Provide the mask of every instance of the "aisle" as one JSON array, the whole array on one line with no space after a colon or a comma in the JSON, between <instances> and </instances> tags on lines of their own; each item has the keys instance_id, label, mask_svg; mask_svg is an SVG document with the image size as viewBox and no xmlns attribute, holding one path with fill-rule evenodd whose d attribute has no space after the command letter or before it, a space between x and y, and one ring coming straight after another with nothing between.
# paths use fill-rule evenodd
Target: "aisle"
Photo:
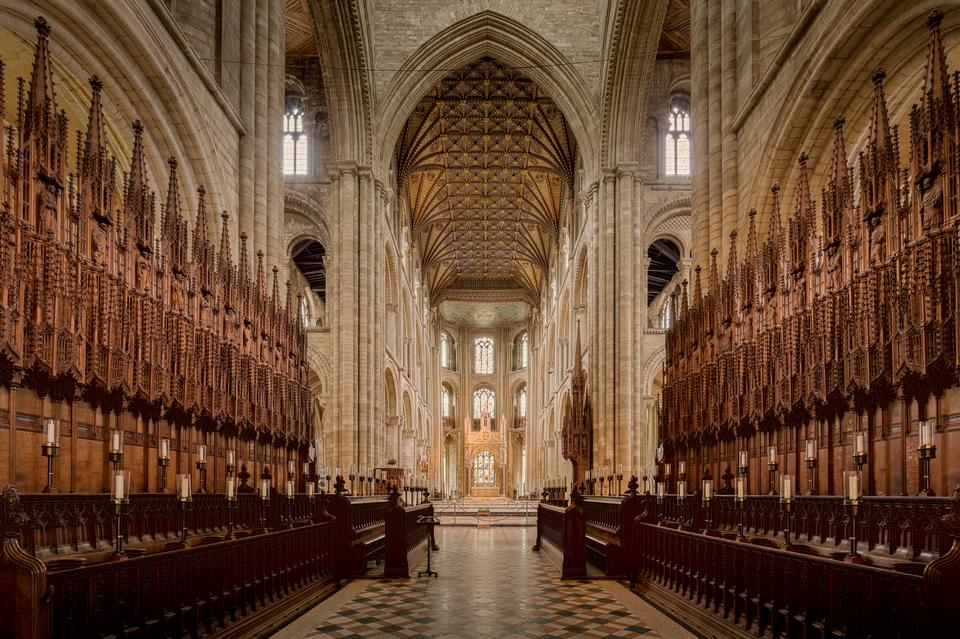
<instances>
[{"instance_id":1,"label":"aisle","mask_svg":"<svg viewBox=\"0 0 960 639\"><path fill-rule=\"evenodd\" d=\"M362 579L353 582L277 634L274 639L367 638L383 637L473 639L505 637L556 638L593 637L646 637L685 638L694 636L613 580L561 581L555 568L542 554L531 551L536 529L524 528L489 528L441 527L436 530L440 552L434 554L434 568L440 573L438 579L380 580Z\"/></svg>"}]
</instances>

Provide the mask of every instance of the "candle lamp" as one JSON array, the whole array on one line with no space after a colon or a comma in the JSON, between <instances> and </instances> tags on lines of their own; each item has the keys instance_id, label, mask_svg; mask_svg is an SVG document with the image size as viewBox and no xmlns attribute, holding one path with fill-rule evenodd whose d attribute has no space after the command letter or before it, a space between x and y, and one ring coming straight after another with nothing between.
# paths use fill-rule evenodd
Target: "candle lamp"
<instances>
[{"instance_id":1,"label":"candle lamp","mask_svg":"<svg viewBox=\"0 0 960 639\"><path fill-rule=\"evenodd\" d=\"M366 474L365 466L361 465L358 472L359 478L359 493L361 496L365 494Z\"/></svg>"},{"instance_id":2,"label":"candle lamp","mask_svg":"<svg viewBox=\"0 0 960 639\"><path fill-rule=\"evenodd\" d=\"M769 473L770 495L776 495L777 493L775 486L776 474L778 467L776 446L768 446L768 469Z\"/></svg>"},{"instance_id":3,"label":"candle lamp","mask_svg":"<svg viewBox=\"0 0 960 639\"><path fill-rule=\"evenodd\" d=\"M738 508L738 532L737 541L748 541L744 531L744 514L747 496L747 481L745 476L742 475L736 478L736 496L735 500Z\"/></svg>"},{"instance_id":4,"label":"candle lamp","mask_svg":"<svg viewBox=\"0 0 960 639\"><path fill-rule=\"evenodd\" d=\"M678 480L677 487L677 494L678 516L682 527L686 523L687 519L686 517L687 485L685 480Z\"/></svg>"},{"instance_id":5,"label":"candle lamp","mask_svg":"<svg viewBox=\"0 0 960 639\"><path fill-rule=\"evenodd\" d=\"M266 531L267 511L269 507L271 488L271 480L267 477L261 477L259 488L260 514L261 512L260 523L261 530Z\"/></svg>"},{"instance_id":6,"label":"candle lamp","mask_svg":"<svg viewBox=\"0 0 960 639\"><path fill-rule=\"evenodd\" d=\"M857 550L857 526L856 522L861 495L860 484L860 474L856 471L846 471L844 474L844 487L845 491L844 507L849 520L850 529L849 544L849 553L846 561L853 563L862 563L862 558L859 557Z\"/></svg>"},{"instance_id":7,"label":"candle lamp","mask_svg":"<svg viewBox=\"0 0 960 639\"><path fill-rule=\"evenodd\" d=\"M313 521L315 514L315 499L316 491L315 493L316 485L314 482L306 482L306 493L308 505L310 520Z\"/></svg>"},{"instance_id":8,"label":"candle lamp","mask_svg":"<svg viewBox=\"0 0 960 639\"><path fill-rule=\"evenodd\" d=\"M180 505L181 515L181 536L180 543L186 545L188 531L186 519L186 514L192 501L191 477L189 473L176 474L177 499Z\"/></svg>"},{"instance_id":9,"label":"candle lamp","mask_svg":"<svg viewBox=\"0 0 960 639\"><path fill-rule=\"evenodd\" d=\"M169 453L170 449L170 442L168 438L161 438L159 441L158 460L159 478L159 493L166 493L166 472L170 462L170 457Z\"/></svg>"},{"instance_id":10,"label":"candle lamp","mask_svg":"<svg viewBox=\"0 0 960 639\"><path fill-rule=\"evenodd\" d=\"M713 481L707 476L702 480L701 493L701 504L705 514L705 528L703 532L704 534L709 535L712 529L711 512L711 503L713 496Z\"/></svg>"},{"instance_id":11,"label":"candle lamp","mask_svg":"<svg viewBox=\"0 0 960 639\"><path fill-rule=\"evenodd\" d=\"M791 546L790 532L792 515L794 504L794 489L795 485L793 476L785 474L780 476L780 508L784 521L784 543L785 549L789 549Z\"/></svg>"},{"instance_id":12,"label":"candle lamp","mask_svg":"<svg viewBox=\"0 0 960 639\"><path fill-rule=\"evenodd\" d=\"M642 476L643 484L643 492L646 496L650 494L648 484L648 477L647 470L645 467L643 470L643 478Z\"/></svg>"},{"instance_id":13,"label":"candle lamp","mask_svg":"<svg viewBox=\"0 0 960 639\"><path fill-rule=\"evenodd\" d=\"M680 460L678 463L678 479L682 481L686 479L686 465L684 460Z\"/></svg>"},{"instance_id":14,"label":"candle lamp","mask_svg":"<svg viewBox=\"0 0 960 639\"><path fill-rule=\"evenodd\" d=\"M287 471L288 479L293 479L296 471L296 461L290 458L287 462Z\"/></svg>"},{"instance_id":15,"label":"candle lamp","mask_svg":"<svg viewBox=\"0 0 960 639\"><path fill-rule=\"evenodd\" d=\"M348 477L350 482L350 491L351 495L354 494L354 482L356 478L355 467L351 465L348 473Z\"/></svg>"},{"instance_id":16,"label":"candle lamp","mask_svg":"<svg viewBox=\"0 0 960 639\"><path fill-rule=\"evenodd\" d=\"M233 474L236 470L236 451L233 449L227 449L226 454L226 472L229 474Z\"/></svg>"},{"instance_id":17,"label":"candle lamp","mask_svg":"<svg viewBox=\"0 0 960 639\"><path fill-rule=\"evenodd\" d=\"M663 515L662 514L662 504L666 491L666 486L665 482L659 481L656 484L656 492L657 512L657 516L658 522L662 522Z\"/></svg>"},{"instance_id":18,"label":"candle lamp","mask_svg":"<svg viewBox=\"0 0 960 639\"><path fill-rule=\"evenodd\" d=\"M115 520L115 549L114 558L120 558L125 557L123 546L123 534L122 530L123 510L124 505L129 503L129 496L130 474L130 470L115 470L112 475L112 479L110 483L111 491L111 500L114 506Z\"/></svg>"},{"instance_id":19,"label":"candle lamp","mask_svg":"<svg viewBox=\"0 0 960 639\"><path fill-rule=\"evenodd\" d=\"M856 432L854 435L854 445L853 460L858 472L862 472L862 467L867 463L868 457L866 442L866 433L862 432Z\"/></svg>"},{"instance_id":20,"label":"candle lamp","mask_svg":"<svg viewBox=\"0 0 960 639\"><path fill-rule=\"evenodd\" d=\"M47 483L43 491L45 493L53 493L57 492L54 486L54 471L53 458L59 455L59 424L54 420L48 418L45 423L44 437L44 441L41 446L42 455L47 458Z\"/></svg>"},{"instance_id":21,"label":"candle lamp","mask_svg":"<svg viewBox=\"0 0 960 639\"><path fill-rule=\"evenodd\" d=\"M604 495L604 486L605 480L606 478L602 468L601 468L599 476L600 488L600 496Z\"/></svg>"},{"instance_id":22,"label":"candle lamp","mask_svg":"<svg viewBox=\"0 0 960 639\"><path fill-rule=\"evenodd\" d=\"M237 505L236 479L233 475L226 478L225 489L225 498L227 503L228 521L228 528L227 535L223 538L227 540L233 539L234 521L234 516L233 512Z\"/></svg>"},{"instance_id":23,"label":"candle lamp","mask_svg":"<svg viewBox=\"0 0 960 639\"><path fill-rule=\"evenodd\" d=\"M617 495L621 494L621 484L623 477L623 473L622 464L617 464L616 467L617 491Z\"/></svg>"},{"instance_id":24,"label":"candle lamp","mask_svg":"<svg viewBox=\"0 0 960 639\"><path fill-rule=\"evenodd\" d=\"M749 462L748 461L748 452L745 450L740 450L738 457L738 466L740 475L746 475L748 471Z\"/></svg>"},{"instance_id":25,"label":"candle lamp","mask_svg":"<svg viewBox=\"0 0 960 639\"><path fill-rule=\"evenodd\" d=\"M200 494L206 493L206 467L207 463L206 459L207 453L206 445L200 444L197 448L197 457L196 466L199 471L200 479L200 484L197 492Z\"/></svg>"},{"instance_id":26,"label":"candle lamp","mask_svg":"<svg viewBox=\"0 0 960 639\"><path fill-rule=\"evenodd\" d=\"M931 487L930 474L931 461L936 457L936 446L934 442L935 426L935 420L926 420L919 424L918 456L919 460L920 484L919 496L934 496L934 492Z\"/></svg>"},{"instance_id":27,"label":"candle lamp","mask_svg":"<svg viewBox=\"0 0 960 639\"><path fill-rule=\"evenodd\" d=\"M817 465L816 446L816 441L813 439L807 439L805 443L805 463L808 470L808 495L817 495L816 482L816 474L815 470Z\"/></svg>"},{"instance_id":28,"label":"candle lamp","mask_svg":"<svg viewBox=\"0 0 960 639\"><path fill-rule=\"evenodd\" d=\"M608 484L607 485L608 495L612 495L613 491L613 481L614 477L613 468L609 465L605 467L605 472Z\"/></svg>"},{"instance_id":29,"label":"candle lamp","mask_svg":"<svg viewBox=\"0 0 960 639\"><path fill-rule=\"evenodd\" d=\"M112 430L110 438L110 447L108 453L108 458L112 465L115 472L119 470L119 467L123 457L123 433L119 430Z\"/></svg>"}]
</instances>

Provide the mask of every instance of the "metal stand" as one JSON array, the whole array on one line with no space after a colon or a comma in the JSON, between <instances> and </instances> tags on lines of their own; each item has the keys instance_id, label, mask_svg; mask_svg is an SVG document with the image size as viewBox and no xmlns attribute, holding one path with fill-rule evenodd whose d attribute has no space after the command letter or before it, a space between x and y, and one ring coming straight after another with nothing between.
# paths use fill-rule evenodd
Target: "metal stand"
<instances>
[{"instance_id":1,"label":"metal stand","mask_svg":"<svg viewBox=\"0 0 960 639\"><path fill-rule=\"evenodd\" d=\"M418 578L424 576L437 578L439 574L431 569L431 552L434 548L433 541L433 532L435 524L439 523L439 518L435 516L421 516L417 518L417 524L426 524L430 526L430 537L428 538L427 549L427 565L425 571L419 571L417 574Z\"/></svg>"},{"instance_id":2,"label":"metal stand","mask_svg":"<svg viewBox=\"0 0 960 639\"><path fill-rule=\"evenodd\" d=\"M48 494L57 492L54 486L54 475L53 460L59 453L59 444L54 444L46 443L42 445L42 453L47 459L47 483L42 492Z\"/></svg>"},{"instance_id":3,"label":"metal stand","mask_svg":"<svg viewBox=\"0 0 960 639\"><path fill-rule=\"evenodd\" d=\"M122 518L123 514L123 503L115 503L116 532L115 551L115 557L121 557L125 556L123 548Z\"/></svg>"},{"instance_id":4,"label":"metal stand","mask_svg":"<svg viewBox=\"0 0 960 639\"><path fill-rule=\"evenodd\" d=\"M170 463L170 459L161 457L158 461L159 469L159 488L158 492L162 493L166 493L167 469Z\"/></svg>"}]
</instances>

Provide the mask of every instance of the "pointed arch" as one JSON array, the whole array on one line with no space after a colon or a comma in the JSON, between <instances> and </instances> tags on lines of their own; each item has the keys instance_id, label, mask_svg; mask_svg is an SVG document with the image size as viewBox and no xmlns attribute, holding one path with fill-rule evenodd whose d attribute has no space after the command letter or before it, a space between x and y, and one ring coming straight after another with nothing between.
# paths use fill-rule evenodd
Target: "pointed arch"
<instances>
[{"instance_id":1,"label":"pointed arch","mask_svg":"<svg viewBox=\"0 0 960 639\"><path fill-rule=\"evenodd\" d=\"M425 69L415 73L396 73L383 92L374 119L379 137L376 162L384 167L389 166L397 140L409 115L422 97L448 74L450 69L460 68L485 56L491 56L511 66L523 67L524 74L544 89L560 108L570 125L584 158L595 158L599 124L596 102L584 79L561 53L539 34L509 17L488 10L479 12L446 28L421 45L405 62L404 69Z\"/></svg>"}]
</instances>

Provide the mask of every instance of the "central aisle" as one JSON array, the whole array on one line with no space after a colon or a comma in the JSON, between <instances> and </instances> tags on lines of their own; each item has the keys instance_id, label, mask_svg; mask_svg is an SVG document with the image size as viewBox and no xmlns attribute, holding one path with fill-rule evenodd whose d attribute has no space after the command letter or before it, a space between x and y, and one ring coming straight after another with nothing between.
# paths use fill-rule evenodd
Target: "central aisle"
<instances>
[{"instance_id":1,"label":"central aisle","mask_svg":"<svg viewBox=\"0 0 960 639\"><path fill-rule=\"evenodd\" d=\"M277 634L274 639L313 638L382 638L387 637L481 639L502 637L557 638L590 637L653 637L682 638L694 636L616 582L607 580L561 581L554 565L541 553L531 552L536 528L512 527L487 528L437 527L436 534L440 551L433 554L433 566L440 578L412 578L408 580L357 579Z\"/></svg>"}]
</instances>

